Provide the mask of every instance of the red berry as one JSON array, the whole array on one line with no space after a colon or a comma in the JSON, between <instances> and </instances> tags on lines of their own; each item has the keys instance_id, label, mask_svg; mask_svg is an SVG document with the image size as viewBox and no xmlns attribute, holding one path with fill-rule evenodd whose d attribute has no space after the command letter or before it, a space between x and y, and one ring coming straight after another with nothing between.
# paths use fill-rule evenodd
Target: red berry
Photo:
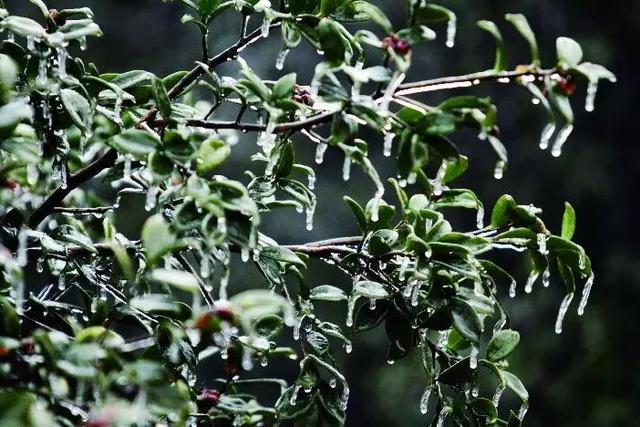
<instances>
[{"instance_id":1,"label":"red berry","mask_svg":"<svg viewBox=\"0 0 640 427\"><path fill-rule=\"evenodd\" d=\"M32 355L35 351L35 344L32 338L26 338L21 341L21 346L22 352L28 355Z\"/></svg>"},{"instance_id":2,"label":"red berry","mask_svg":"<svg viewBox=\"0 0 640 427\"><path fill-rule=\"evenodd\" d=\"M568 96L570 96L574 94L576 90L576 86L575 84L570 77L565 77L567 78L564 78L558 82L558 86L563 93Z\"/></svg>"},{"instance_id":3,"label":"red berry","mask_svg":"<svg viewBox=\"0 0 640 427\"><path fill-rule=\"evenodd\" d=\"M406 55L410 53L412 48L409 42L405 40L400 38L397 34L393 34L383 39L382 44L382 48L386 50L391 48L396 53L400 55Z\"/></svg>"},{"instance_id":4,"label":"red berry","mask_svg":"<svg viewBox=\"0 0 640 427\"><path fill-rule=\"evenodd\" d=\"M204 401L213 405L217 404L219 400L221 395L220 391L213 389L203 389L198 399Z\"/></svg>"}]
</instances>

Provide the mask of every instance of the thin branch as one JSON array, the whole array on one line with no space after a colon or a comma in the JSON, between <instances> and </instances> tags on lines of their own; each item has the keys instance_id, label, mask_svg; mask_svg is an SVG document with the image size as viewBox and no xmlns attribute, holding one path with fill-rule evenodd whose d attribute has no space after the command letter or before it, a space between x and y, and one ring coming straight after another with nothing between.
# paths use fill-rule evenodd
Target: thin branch
<instances>
[{"instance_id":1,"label":"thin branch","mask_svg":"<svg viewBox=\"0 0 640 427\"><path fill-rule=\"evenodd\" d=\"M215 121L193 120L189 120L186 124L191 127L220 130L223 129L232 129L247 132L264 132L267 128L267 124L247 123L232 121ZM276 125L273 131L275 133L282 133L310 128L314 126L329 122L334 114L334 112L324 112L301 120L283 123Z\"/></svg>"},{"instance_id":2,"label":"thin branch","mask_svg":"<svg viewBox=\"0 0 640 427\"><path fill-rule=\"evenodd\" d=\"M535 69L530 69L522 71L517 70L497 73L492 70L463 75L445 77L401 84L394 95L400 96L426 92L474 86L472 85L485 81L499 81L505 79L505 81L519 78L528 77L535 78L544 77L556 73L556 69L543 70Z\"/></svg>"},{"instance_id":3,"label":"thin branch","mask_svg":"<svg viewBox=\"0 0 640 427\"><path fill-rule=\"evenodd\" d=\"M105 206L103 207L86 208L80 207L54 207L52 212L59 213L63 213L75 215L90 215L92 214L97 215L106 213L111 211L116 208L113 206Z\"/></svg>"}]
</instances>

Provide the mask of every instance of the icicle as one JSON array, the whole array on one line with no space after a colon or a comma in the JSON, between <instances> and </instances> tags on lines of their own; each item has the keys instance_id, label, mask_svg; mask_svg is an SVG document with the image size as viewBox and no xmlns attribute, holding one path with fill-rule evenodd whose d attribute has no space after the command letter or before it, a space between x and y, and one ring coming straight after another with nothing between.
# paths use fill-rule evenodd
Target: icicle
<instances>
[{"instance_id":1,"label":"icicle","mask_svg":"<svg viewBox=\"0 0 640 427\"><path fill-rule=\"evenodd\" d=\"M241 249L241 261L245 263L249 261L250 257L250 252L248 247L243 246Z\"/></svg>"},{"instance_id":2,"label":"icicle","mask_svg":"<svg viewBox=\"0 0 640 427\"><path fill-rule=\"evenodd\" d=\"M572 124L567 123L559 131L553 146L551 154L555 157L559 157L562 152L562 148L564 144L573 131L574 127Z\"/></svg>"},{"instance_id":3,"label":"icicle","mask_svg":"<svg viewBox=\"0 0 640 427\"><path fill-rule=\"evenodd\" d=\"M376 299L375 298L371 298L369 302L369 309L371 310L375 310L377 305Z\"/></svg>"},{"instance_id":4,"label":"icicle","mask_svg":"<svg viewBox=\"0 0 640 427\"><path fill-rule=\"evenodd\" d=\"M292 395L289 401L289 403L291 406L295 406L297 401L297 396L299 392L302 387L300 385L296 385L294 388Z\"/></svg>"},{"instance_id":5,"label":"icicle","mask_svg":"<svg viewBox=\"0 0 640 427\"><path fill-rule=\"evenodd\" d=\"M26 38L27 44L27 49L28 51L32 51L35 50L35 38L31 36L29 36Z\"/></svg>"},{"instance_id":6,"label":"icicle","mask_svg":"<svg viewBox=\"0 0 640 427\"><path fill-rule=\"evenodd\" d=\"M585 283L582 294L578 309L578 315L582 316L583 315L588 302L589 297L594 281L594 274L592 273L589 277Z\"/></svg>"},{"instance_id":7,"label":"icicle","mask_svg":"<svg viewBox=\"0 0 640 427\"><path fill-rule=\"evenodd\" d=\"M550 284L550 271L548 266L543 273L542 278L543 287L547 288Z\"/></svg>"},{"instance_id":8,"label":"icicle","mask_svg":"<svg viewBox=\"0 0 640 427\"><path fill-rule=\"evenodd\" d=\"M441 410L438 416L436 427L443 427L444 425L445 420L448 414L448 412L443 409L444 410Z\"/></svg>"},{"instance_id":9,"label":"icicle","mask_svg":"<svg viewBox=\"0 0 640 427\"><path fill-rule=\"evenodd\" d=\"M60 169L60 188L64 190L65 189L67 189L68 185L68 176L67 171L63 163L61 162L59 167Z\"/></svg>"},{"instance_id":10,"label":"icicle","mask_svg":"<svg viewBox=\"0 0 640 427\"><path fill-rule=\"evenodd\" d=\"M377 191L371 204L371 221L374 222L378 222L379 218L379 210L382 199L382 197L384 193L384 189L382 188Z\"/></svg>"},{"instance_id":11,"label":"icicle","mask_svg":"<svg viewBox=\"0 0 640 427\"><path fill-rule=\"evenodd\" d=\"M39 176L39 172L37 166L33 164L30 163L26 165L27 183L30 185L34 185L37 183Z\"/></svg>"},{"instance_id":12,"label":"icicle","mask_svg":"<svg viewBox=\"0 0 640 427\"><path fill-rule=\"evenodd\" d=\"M337 379L335 378L331 378L329 384L330 388L335 389L337 386Z\"/></svg>"},{"instance_id":13,"label":"icicle","mask_svg":"<svg viewBox=\"0 0 640 427\"><path fill-rule=\"evenodd\" d=\"M242 367L245 371L250 371L253 369L254 365L252 359L252 355L251 351L247 348L243 348L243 354L241 363Z\"/></svg>"},{"instance_id":14,"label":"icicle","mask_svg":"<svg viewBox=\"0 0 640 427\"><path fill-rule=\"evenodd\" d=\"M281 70L284 68L284 64L287 57L290 51L289 49L283 48L279 53L276 60L275 67L277 70Z\"/></svg>"},{"instance_id":15,"label":"icicle","mask_svg":"<svg viewBox=\"0 0 640 427\"><path fill-rule=\"evenodd\" d=\"M443 348L443 349L447 347L448 343L449 332L447 331L442 331L439 336L437 345L439 346L437 347Z\"/></svg>"},{"instance_id":16,"label":"icicle","mask_svg":"<svg viewBox=\"0 0 640 427\"><path fill-rule=\"evenodd\" d=\"M383 155L386 157L390 157L392 153L393 139L395 138L395 134L389 132L385 134L384 138L383 151Z\"/></svg>"},{"instance_id":17,"label":"icicle","mask_svg":"<svg viewBox=\"0 0 640 427\"><path fill-rule=\"evenodd\" d=\"M322 142L317 144L315 157L315 161L318 165L323 163L325 153L328 147L328 144Z\"/></svg>"},{"instance_id":18,"label":"icicle","mask_svg":"<svg viewBox=\"0 0 640 427\"><path fill-rule=\"evenodd\" d=\"M536 270L532 270L529 275L525 287L525 293L529 294L530 293L532 292L533 286L539 275L539 274Z\"/></svg>"},{"instance_id":19,"label":"icicle","mask_svg":"<svg viewBox=\"0 0 640 427\"><path fill-rule=\"evenodd\" d=\"M227 231L226 219L225 217L221 217L217 219L217 231L222 235L226 235Z\"/></svg>"},{"instance_id":20,"label":"icicle","mask_svg":"<svg viewBox=\"0 0 640 427\"><path fill-rule=\"evenodd\" d=\"M351 167L352 161L348 153L347 155L346 153L343 165L343 173L342 171L344 181L349 181L350 177Z\"/></svg>"},{"instance_id":21,"label":"icicle","mask_svg":"<svg viewBox=\"0 0 640 427\"><path fill-rule=\"evenodd\" d=\"M145 208L146 211L150 211L155 207L156 203L155 193L155 189L151 183L148 187L146 195Z\"/></svg>"},{"instance_id":22,"label":"icicle","mask_svg":"<svg viewBox=\"0 0 640 427\"><path fill-rule=\"evenodd\" d=\"M420 410L421 414L427 414L428 410L430 397L432 392L432 387L427 387L429 388L426 388L420 400Z\"/></svg>"},{"instance_id":23,"label":"icicle","mask_svg":"<svg viewBox=\"0 0 640 427\"><path fill-rule=\"evenodd\" d=\"M48 80L48 74L47 70L48 64L47 58L44 56L39 58L39 62L38 71L38 75L36 79L36 84L39 86L44 86L47 84Z\"/></svg>"},{"instance_id":24,"label":"icicle","mask_svg":"<svg viewBox=\"0 0 640 427\"><path fill-rule=\"evenodd\" d=\"M474 370L477 368L478 362L479 349L476 347L472 347L469 357L470 357L469 361L469 365L472 370Z\"/></svg>"},{"instance_id":25,"label":"icicle","mask_svg":"<svg viewBox=\"0 0 640 427\"><path fill-rule=\"evenodd\" d=\"M478 384L476 384L472 387L471 392L471 394L474 398L479 396L480 389Z\"/></svg>"},{"instance_id":26,"label":"icicle","mask_svg":"<svg viewBox=\"0 0 640 427\"><path fill-rule=\"evenodd\" d=\"M313 229L313 220L315 211L314 207L308 207L306 210L306 230L308 231L312 231Z\"/></svg>"},{"instance_id":27,"label":"icicle","mask_svg":"<svg viewBox=\"0 0 640 427\"><path fill-rule=\"evenodd\" d=\"M498 407L501 397L504 392L506 387L504 386L499 386L496 390L494 394L492 399L493 403L496 407Z\"/></svg>"},{"instance_id":28,"label":"icicle","mask_svg":"<svg viewBox=\"0 0 640 427\"><path fill-rule=\"evenodd\" d=\"M413 284L411 294L411 299L410 303L412 307L417 307L419 302L419 300L420 282L417 281Z\"/></svg>"},{"instance_id":29,"label":"icicle","mask_svg":"<svg viewBox=\"0 0 640 427\"><path fill-rule=\"evenodd\" d=\"M496 164L494 170L494 178L498 180L502 179L504 174L505 163L503 160L499 160Z\"/></svg>"},{"instance_id":30,"label":"icicle","mask_svg":"<svg viewBox=\"0 0 640 427\"><path fill-rule=\"evenodd\" d=\"M405 280L406 272L408 268L410 260L408 257L404 256L400 258L399 274L399 278L400 282Z\"/></svg>"},{"instance_id":31,"label":"icicle","mask_svg":"<svg viewBox=\"0 0 640 427\"><path fill-rule=\"evenodd\" d=\"M522 422L528 410L528 405L524 403L523 403L520 408L518 414L518 419Z\"/></svg>"},{"instance_id":32,"label":"icicle","mask_svg":"<svg viewBox=\"0 0 640 427\"><path fill-rule=\"evenodd\" d=\"M58 278L58 289L62 291L63 290L65 290L66 286L65 274L62 273L64 272L61 272Z\"/></svg>"},{"instance_id":33,"label":"icicle","mask_svg":"<svg viewBox=\"0 0 640 427\"><path fill-rule=\"evenodd\" d=\"M38 273L42 273L44 270L44 266L45 258L41 256L42 257L38 257L36 263L36 270Z\"/></svg>"},{"instance_id":34,"label":"icicle","mask_svg":"<svg viewBox=\"0 0 640 427\"><path fill-rule=\"evenodd\" d=\"M263 367L267 367L268 365L268 358L266 354L263 354L260 358L260 366Z\"/></svg>"},{"instance_id":35,"label":"icicle","mask_svg":"<svg viewBox=\"0 0 640 427\"><path fill-rule=\"evenodd\" d=\"M547 149L552 138L556 130L556 125L553 121L552 123L548 123L544 128L542 132L539 144L539 148L542 150L546 150Z\"/></svg>"},{"instance_id":36,"label":"icicle","mask_svg":"<svg viewBox=\"0 0 640 427\"><path fill-rule=\"evenodd\" d=\"M223 272L221 277L220 280L219 299L222 300L227 300L228 298L227 290L229 281L230 274L230 270L227 264L226 266L223 266Z\"/></svg>"},{"instance_id":37,"label":"icicle","mask_svg":"<svg viewBox=\"0 0 640 427\"><path fill-rule=\"evenodd\" d=\"M455 38L457 30L457 18L451 15L447 24L447 33L446 46L449 48L453 48L455 45Z\"/></svg>"},{"instance_id":38,"label":"icicle","mask_svg":"<svg viewBox=\"0 0 640 427\"><path fill-rule=\"evenodd\" d=\"M63 78L67 76L66 66L67 62L67 52L65 48L63 47L59 47L57 48L56 48L58 56L57 60L58 62L58 77Z\"/></svg>"},{"instance_id":39,"label":"icicle","mask_svg":"<svg viewBox=\"0 0 640 427\"><path fill-rule=\"evenodd\" d=\"M28 234L23 228L18 234L18 247L16 257L16 262L19 267L25 267L28 261L27 252Z\"/></svg>"},{"instance_id":40,"label":"icicle","mask_svg":"<svg viewBox=\"0 0 640 427\"><path fill-rule=\"evenodd\" d=\"M125 155L124 154L123 171L123 176L125 179L129 179L131 174L131 159L129 156Z\"/></svg>"},{"instance_id":41,"label":"icicle","mask_svg":"<svg viewBox=\"0 0 640 427\"><path fill-rule=\"evenodd\" d=\"M271 19L265 18L262 23L261 28L261 35L263 38L267 38L269 36L270 32Z\"/></svg>"},{"instance_id":42,"label":"icicle","mask_svg":"<svg viewBox=\"0 0 640 427\"><path fill-rule=\"evenodd\" d=\"M590 81L587 88L587 92L585 104L585 110L588 112L593 112L595 107L595 99L597 94L598 88L598 81Z\"/></svg>"},{"instance_id":43,"label":"icicle","mask_svg":"<svg viewBox=\"0 0 640 427\"><path fill-rule=\"evenodd\" d=\"M303 318L297 318L293 326L293 338L296 342L297 341L300 339L300 330L303 322Z\"/></svg>"},{"instance_id":44,"label":"icicle","mask_svg":"<svg viewBox=\"0 0 640 427\"><path fill-rule=\"evenodd\" d=\"M443 191L443 181L446 174L448 165L446 161L443 161L440 167L437 172L436 176L433 182L433 195L437 196L441 195Z\"/></svg>"},{"instance_id":45,"label":"icicle","mask_svg":"<svg viewBox=\"0 0 640 427\"><path fill-rule=\"evenodd\" d=\"M510 298L515 298L516 294L516 287L517 283L515 279L512 279L509 289L509 294Z\"/></svg>"},{"instance_id":46,"label":"icicle","mask_svg":"<svg viewBox=\"0 0 640 427\"><path fill-rule=\"evenodd\" d=\"M547 242L547 237L545 233L538 233L537 236L537 241L538 247L540 254L545 255L549 254L548 253L546 242Z\"/></svg>"},{"instance_id":47,"label":"icicle","mask_svg":"<svg viewBox=\"0 0 640 427\"><path fill-rule=\"evenodd\" d=\"M559 309L555 325L555 330L556 334L561 334L563 326L563 321L569 307L574 297L574 293L570 291L564 298Z\"/></svg>"},{"instance_id":48,"label":"icicle","mask_svg":"<svg viewBox=\"0 0 640 427\"><path fill-rule=\"evenodd\" d=\"M314 190L315 188L316 178L315 174L312 173L308 175L308 189L310 190Z\"/></svg>"},{"instance_id":49,"label":"icicle","mask_svg":"<svg viewBox=\"0 0 640 427\"><path fill-rule=\"evenodd\" d=\"M355 308L355 305L357 298L353 296L350 296L348 300L347 312L347 316L346 321L345 323L347 327L352 327L353 325L353 316Z\"/></svg>"},{"instance_id":50,"label":"icicle","mask_svg":"<svg viewBox=\"0 0 640 427\"><path fill-rule=\"evenodd\" d=\"M485 212L483 206L479 206L477 211L476 222L477 229L482 229L484 226L484 218Z\"/></svg>"},{"instance_id":51,"label":"icicle","mask_svg":"<svg viewBox=\"0 0 640 427\"><path fill-rule=\"evenodd\" d=\"M352 352L353 348L351 342L345 342L344 347L345 352L348 354L350 354Z\"/></svg>"},{"instance_id":52,"label":"icicle","mask_svg":"<svg viewBox=\"0 0 640 427\"><path fill-rule=\"evenodd\" d=\"M211 272L209 258L206 253L203 252L202 255L200 265L200 276L205 279L207 279L210 275L210 270Z\"/></svg>"},{"instance_id":53,"label":"icicle","mask_svg":"<svg viewBox=\"0 0 640 427\"><path fill-rule=\"evenodd\" d=\"M80 49L83 51L85 51L87 48L87 42L86 37L80 37L82 38L78 39Z\"/></svg>"},{"instance_id":54,"label":"icicle","mask_svg":"<svg viewBox=\"0 0 640 427\"><path fill-rule=\"evenodd\" d=\"M341 397L340 406L342 410L346 410L347 408L350 392L349 388L345 383L344 385L343 392Z\"/></svg>"}]
</instances>

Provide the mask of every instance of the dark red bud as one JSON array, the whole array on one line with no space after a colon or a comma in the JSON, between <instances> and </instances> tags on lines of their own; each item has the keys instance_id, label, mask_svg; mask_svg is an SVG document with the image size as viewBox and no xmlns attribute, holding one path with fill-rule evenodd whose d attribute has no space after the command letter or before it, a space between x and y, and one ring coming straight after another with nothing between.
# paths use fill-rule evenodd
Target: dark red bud
<instances>
[{"instance_id":1,"label":"dark red bud","mask_svg":"<svg viewBox=\"0 0 640 427\"><path fill-rule=\"evenodd\" d=\"M400 55L406 55L410 53L412 48L409 42L405 40L400 38L397 34L393 34L383 39L382 44L382 48L386 50L391 49L396 53Z\"/></svg>"},{"instance_id":2,"label":"dark red bud","mask_svg":"<svg viewBox=\"0 0 640 427\"><path fill-rule=\"evenodd\" d=\"M574 94L576 90L576 86L574 82L573 82L571 78L567 77L568 78L564 78L558 82L558 86L560 89L565 95L570 96Z\"/></svg>"},{"instance_id":3,"label":"dark red bud","mask_svg":"<svg viewBox=\"0 0 640 427\"><path fill-rule=\"evenodd\" d=\"M24 354L31 355L35 352L35 344L32 338L26 338L21 341L21 349Z\"/></svg>"}]
</instances>

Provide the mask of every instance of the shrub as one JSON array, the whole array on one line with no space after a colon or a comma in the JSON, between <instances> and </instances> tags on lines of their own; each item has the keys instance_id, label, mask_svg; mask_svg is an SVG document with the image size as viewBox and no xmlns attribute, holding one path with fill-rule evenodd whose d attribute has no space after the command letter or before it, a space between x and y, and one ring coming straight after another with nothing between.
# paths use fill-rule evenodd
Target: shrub
<instances>
[{"instance_id":1,"label":"shrub","mask_svg":"<svg viewBox=\"0 0 640 427\"><path fill-rule=\"evenodd\" d=\"M344 425L350 389L334 353L352 350L351 336L384 325L389 342L388 363L419 351L425 392L417 408L433 415L435 425L519 425L528 407L528 392L506 361L520 341L498 296L516 295L517 281L495 260L494 252L506 250L525 253L532 269L523 291L530 292L537 283L548 286L552 263L567 287L556 321L557 334L576 292L582 288L578 314L584 311L594 277L586 251L572 240L576 215L567 203L559 235L548 230L535 206L519 204L508 194L498 199L486 223L483 204L470 189L450 187L467 169L468 161L451 139L462 130L472 130L498 156L494 175L499 180L507 166L507 153L500 139L496 107L488 97L454 96L432 106L411 96L499 82L523 87L549 115L539 145L558 157L574 126L570 99L578 83L588 83L586 110L593 110L598 80L616 78L602 66L582 61L582 48L572 38L557 38L557 63L543 68L535 35L523 15L509 14L506 19L529 44L531 63L509 68L506 41L493 21L477 23L497 41L494 68L470 74L407 82L414 49L434 41L437 32L446 32L446 45L453 48L457 16L447 8L420 0L407 1L407 22L395 26L373 2L346 0L291 0L271 3L265 0L179 0L189 12L181 19L199 32L202 55L191 69L162 77L143 70L104 74L77 56L90 38L103 35L89 8L51 10L40 0L30 0L42 16L38 20L16 15L0 1L0 28L5 36L0 49L0 268L0 419L4 425L175 425ZM344 153L343 178L349 180L352 163L369 177L375 189L366 204L345 196L360 231L359 235L294 245L279 245L260 223L269 214L296 221L291 211L306 212L307 229L312 230L316 205L314 168L295 161L298 144L316 144L316 163L321 164L326 149ZM244 49L269 37L281 37L283 48L274 65L281 70L288 52L305 43L318 51L313 81L301 83L293 73L270 82L259 77L241 55ZM242 181L218 174L233 151L238 132L255 134L258 147ZM114 226L113 217L124 194L149 211L143 227L128 237ZM353 285L346 289L332 285L312 286L304 270L311 258L339 268ZM265 280L240 293L227 287L235 255L256 265ZM214 55L208 48L209 30L218 19L238 19L238 41ZM268 362L278 358L298 361L297 377L292 383L268 376ZM369 150L382 150L396 168L398 177L383 180L368 157ZM477 229L458 228L446 219L451 208L477 211ZM346 310L344 325L322 320L313 307L327 303ZM519 414L498 410L501 394L508 389L523 402ZM277 389L275 403L250 393L256 384ZM231 60L237 69L233 76L220 76L218 66ZM286 347L290 327L297 348Z\"/></svg>"}]
</instances>

